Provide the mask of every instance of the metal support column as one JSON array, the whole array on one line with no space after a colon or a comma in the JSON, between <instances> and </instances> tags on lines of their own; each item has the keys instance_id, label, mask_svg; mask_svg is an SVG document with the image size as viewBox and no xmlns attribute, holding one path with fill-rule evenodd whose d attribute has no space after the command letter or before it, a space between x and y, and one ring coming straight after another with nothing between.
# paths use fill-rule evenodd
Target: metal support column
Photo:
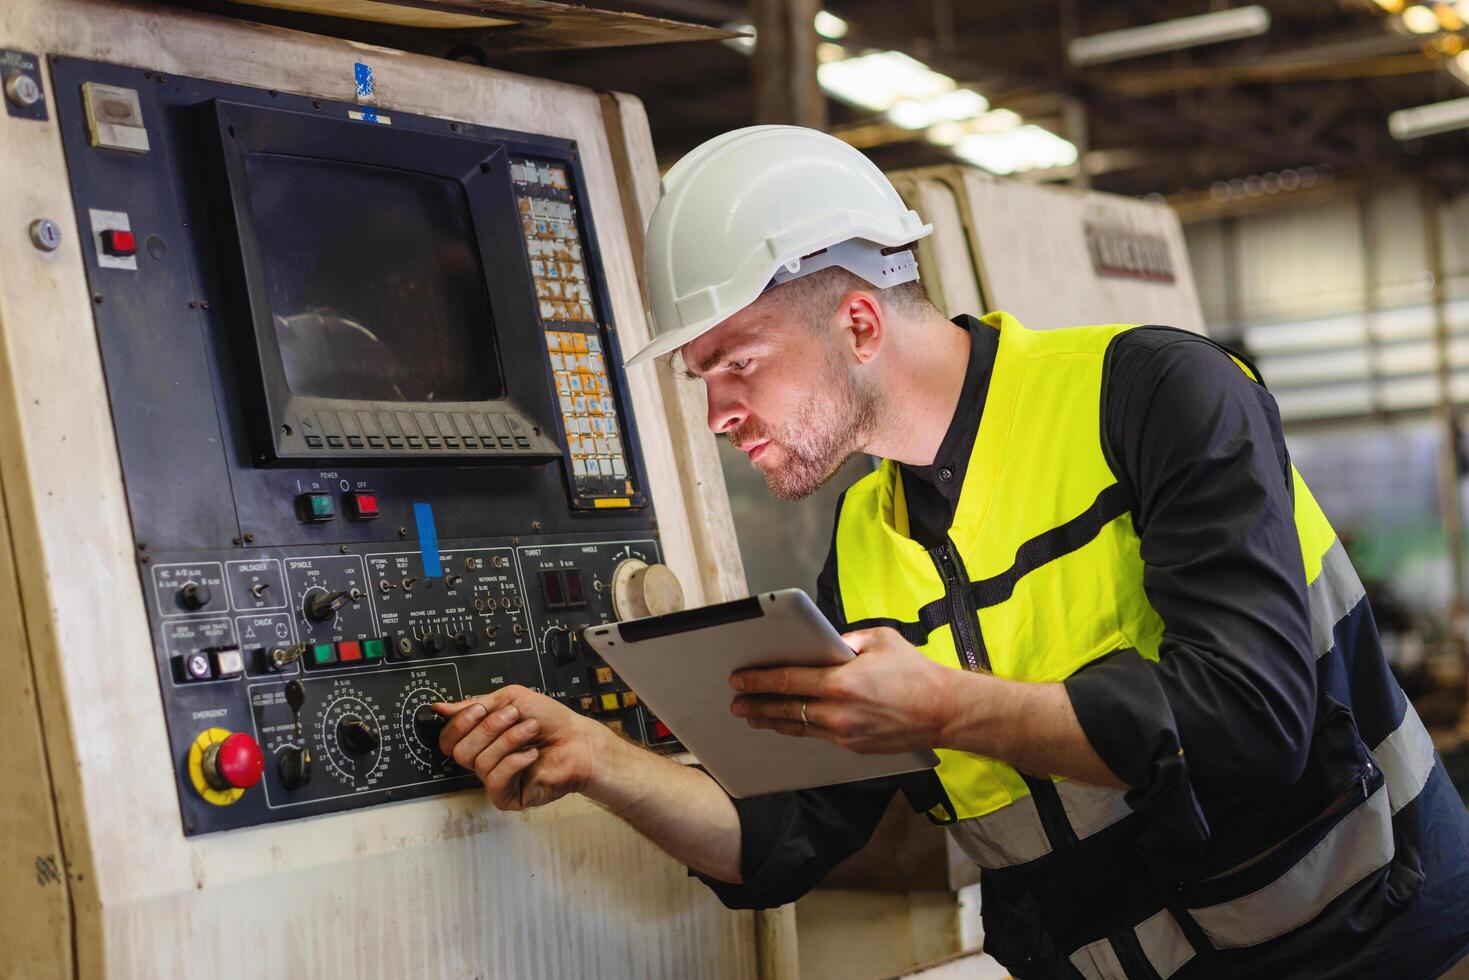
<instances>
[{"instance_id":1,"label":"metal support column","mask_svg":"<svg viewBox=\"0 0 1469 980\"><path fill-rule=\"evenodd\" d=\"M825 130L827 126L826 102L817 79L817 36L814 26L815 15L821 8L820 0L753 0L751 10L756 36L753 64L755 81L755 120L763 124L793 124Z\"/></svg>"}]
</instances>

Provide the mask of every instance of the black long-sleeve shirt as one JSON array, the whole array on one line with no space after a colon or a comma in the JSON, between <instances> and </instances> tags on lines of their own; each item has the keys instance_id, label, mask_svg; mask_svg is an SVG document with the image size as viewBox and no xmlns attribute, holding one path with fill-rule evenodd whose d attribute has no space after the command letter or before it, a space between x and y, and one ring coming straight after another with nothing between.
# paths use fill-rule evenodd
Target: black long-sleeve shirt
<instances>
[{"instance_id":1,"label":"black long-sleeve shirt","mask_svg":"<svg viewBox=\"0 0 1469 980\"><path fill-rule=\"evenodd\" d=\"M1134 787L1128 803L1190 839L1208 838L1210 812L1226 813L1243 798L1294 782L1305 762L1315 700L1302 560L1295 526L1289 461L1274 400L1217 347L1192 333L1145 326L1115 340L1102 389L1104 443L1112 467L1135 501L1132 515L1141 543L1145 591L1166 626L1157 665L1128 650L1092 663L1064 683L1084 732L1107 766ZM704 879L731 907L766 907L794 900L866 843L895 791L903 789L917 810L931 806L932 774L917 774L735 801L742 822L742 886ZM943 540L950 526L981 415L998 341L996 330L963 315L954 322L972 333L971 358L956 411L932 465L901 468L911 534L926 547ZM830 556L817 584L817 603L838 628L845 628L835 603L834 556Z\"/></svg>"}]
</instances>

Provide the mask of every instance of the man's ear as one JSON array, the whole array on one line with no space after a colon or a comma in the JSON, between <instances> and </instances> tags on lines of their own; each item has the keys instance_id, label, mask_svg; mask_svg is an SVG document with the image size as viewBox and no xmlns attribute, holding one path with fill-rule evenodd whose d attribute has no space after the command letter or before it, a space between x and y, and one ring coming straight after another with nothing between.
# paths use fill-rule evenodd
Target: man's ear
<instances>
[{"instance_id":1,"label":"man's ear","mask_svg":"<svg viewBox=\"0 0 1469 980\"><path fill-rule=\"evenodd\" d=\"M881 305L876 296L870 291L860 289L849 292L843 299L837 310L837 327L846 348L859 363L868 363L875 358L886 338L886 323Z\"/></svg>"}]
</instances>

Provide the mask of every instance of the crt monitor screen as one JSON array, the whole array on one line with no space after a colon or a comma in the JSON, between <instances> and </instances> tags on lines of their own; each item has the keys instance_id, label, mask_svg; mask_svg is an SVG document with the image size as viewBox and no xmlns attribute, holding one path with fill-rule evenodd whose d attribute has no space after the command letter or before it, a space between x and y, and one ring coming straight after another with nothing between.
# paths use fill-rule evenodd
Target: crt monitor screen
<instances>
[{"instance_id":1,"label":"crt monitor screen","mask_svg":"<svg viewBox=\"0 0 1469 980\"><path fill-rule=\"evenodd\" d=\"M302 157L254 153L246 157L247 183L275 332L288 386L296 395L349 400L401 402L465 402L494 400L504 394L492 318L466 194L459 181L434 175Z\"/></svg>"}]
</instances>

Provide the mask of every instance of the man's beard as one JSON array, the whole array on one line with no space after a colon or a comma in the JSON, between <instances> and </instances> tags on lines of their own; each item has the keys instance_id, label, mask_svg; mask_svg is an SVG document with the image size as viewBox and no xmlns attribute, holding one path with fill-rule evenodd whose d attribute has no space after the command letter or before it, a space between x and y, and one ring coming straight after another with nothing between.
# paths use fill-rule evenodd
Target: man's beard
<instances>
[{"instance_id":1,"label":"man's beard","mask_svg":"<svg viewBox=\"0 0 1469 980\"><path fill-rule=\"evenodd\" d=\"M762 469L768 485L779 499L793 501L807 497L822 487L868 440L876 422L878 397L875 392L860 382L843 364L829 364L827 379L805 403L795 419L777 428L750 423L728 433L732 442L739 445L765 438L782 451L783 457L777 467Z\"/></svg>"}]
</instances>

